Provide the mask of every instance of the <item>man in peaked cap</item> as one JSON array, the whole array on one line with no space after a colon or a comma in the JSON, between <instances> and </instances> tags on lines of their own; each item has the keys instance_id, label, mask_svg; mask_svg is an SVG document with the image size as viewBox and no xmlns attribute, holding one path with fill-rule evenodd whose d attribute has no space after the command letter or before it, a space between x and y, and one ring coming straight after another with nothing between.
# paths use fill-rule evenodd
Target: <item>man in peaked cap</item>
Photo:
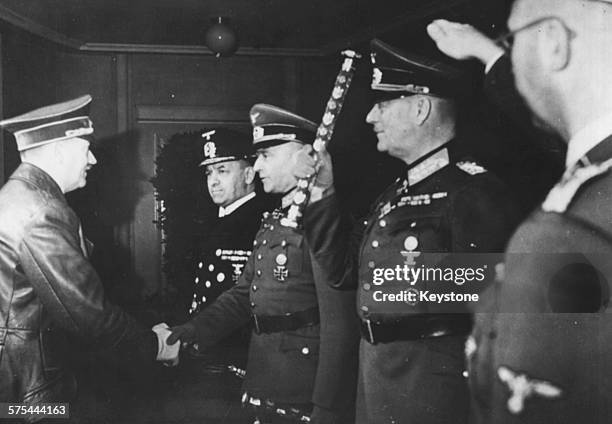
<instances>
[{"instance_id":1,"label":"man in peaked cap","mask_svg":"<svg viewBox=\"0 0 612 424\"><path fill-rule=\"evenodd\" d=\"M306 233L318 263L330 273L335 288L357 287L357 309L362 331L357 399L357 423L467 423L469 405L463 354L465 340L471 329L471 317L465 304L450 306L402 297L403 291L410 287L414 294L433 292L444 294L460 288L437 281L418 281L411 286L408 281L392 278L382 282L376 276L402 267L430 269L473 266L473 258L483 253L500 252L511 229L512 207L501 182L467 154L462 137L456 131L456 98L462 86L460 74L448 66L406 54L376 39L371 44L374 67L372 88L379 99L365 119L372 124L378 140L377 149L406 162L406 173L381 194L363 225L353 225L343 213L334 192L330 156L322 152L315 186L322 195L313 198L305 213ZM297 177L312 174L316 168L305 147L296 164ZM479 290L466 284L467 292Z\"/></svg>"},{"instance_id":2,"label":"man in peaked cap","mask_svg":"<svg viewBox=\"0 0 612 424\"><path fill-rule=\"evenodd\" d=\"M313 142L317 126L313 122L274 106L259 104L252 107L253 141L257 156L254 168L259 173L265 192L283 194L282 206L273 212L264 214L262 223L253 243L253 251L237 283L185 325L173 328L169 343L179 339L185 342L196 341L200 349L211 346L231 331L249 322L253 325L243 399L247 404L256 407L256 414L262 423L285 423L311 413L311 423L352 423L355 381L357 329L353 317L354 291L332 291L326 274L318 267L311 254L308 241L301 230L281 225L281 219L285 216L295 193L297 181L291 167L291 157L304 146Z\"/></svg>"},{"instance_id":3,"label":"man in peaked cap","mask_svg":"<svg viewBox=\"0 0 612 424\"><path fill-rule=\"evenodd\" d=\"M178 354L178 345L172 347L163 343L169 332L162 324L154 332L141 326L123 311L106 300L101 281L88 260L89 243L83 236L79 219L67 203L63 194L85 186L88 171L97 161L89 149L90 139L94 131L86 109L92 98L87 95L70 101L35 110L20 116L2 121L0 125L14 134L22 162L0 191L0 347L0 401L5 402L21 402L31 405L48 402L69 402L76 393L75 380L64 362L69 347L66 334L92 343L98 349L114 349L123 358L136 364L151 364L156 359L172 359Z\"/></svg>"},{"instance_id":4,"label":"man in peaked cap","mask_svg":"<svg viewBox=\"0 0 612 424\"><path fill-rule=\"evenodd\" d=\"M195 315L207 306L213 303L218 296L235 285L243 271L253 246L253 240L261 222L261 216L267 206L261 197L256 195L255 186L255 173L253 169L254 153L251 138L243 133L223 128L202 131L203 160L199 165L205 170L206 182L211 199L218 207L218 213L216 218L206 224L207 231L202 234L195 268L194 287L189 310L189 315ZM230 364L245 368L250 329L242 328L218 344L216 352L204 352L205 357L217 363Z\"/></svg>"},{"instance_id":5,"label":"man in peaked cap","mask_svg":"<svg viewBox=\"0 0 612 424\"><path fill-rule=\"evenodd\" d=\"M199 248L200 252L196 270L195 288L189 314L196 314L201 308L215 300L221 293L234 285L242 272L252 250L253 239L258 229L265 206L255 191L255 173L253 169L254 153L251 138L243 133L222 128L203 131L202 135L204 159L199 166L205 169L207 189L214 204L218 206L217 219L209 225L210 231L202 235L202 242Z\"/></svg>"},{"instance_id":6,"label":"man in peaked cap","mask_svg":"<svg viewBox=\"0 0 612 424\"><path fill-rule=\"evenodd\" d=\"M532 113L556 131L567 144L564 174L543 202L515 232L506 250L504 274L494 293L497 312L480 316L466 350L470 365L470 380L473 396L473 423L572 423L583 421L600 424L612 422L612 325L610 299L612 240L612 223L609 212L612 208L612 73L612 58L608 52L612 37L610 22L612 2L604 0L519 0L514 2L508 22L509 31L494 42L467 25L436 21L429 31L443 51L460 58L477 57L492 64L489 72L511 59L515 87Z\"/></svg>"}]
</instances>

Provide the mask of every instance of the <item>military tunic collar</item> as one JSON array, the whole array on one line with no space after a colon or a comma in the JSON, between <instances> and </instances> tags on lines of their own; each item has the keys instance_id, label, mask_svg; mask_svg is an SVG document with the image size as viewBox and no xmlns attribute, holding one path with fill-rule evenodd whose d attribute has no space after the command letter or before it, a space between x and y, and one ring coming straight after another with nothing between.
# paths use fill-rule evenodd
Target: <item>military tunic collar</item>
<instances>
[{"instance_id":1,"label":"military tunic collar","mask_svg":"<svg viewBox=\"0 0 612 424\"><path fill-rule=\"evenodd\" d=\"M218 215L219 219L228 215L229 215L240 207L247 202L256 196L256 192L252 192L248 194L233 202L226 207L222 207L224 206L219 207Z\"/></svg>"},{"instance_id":2,"label":"military tunic collar","mask_svg":"<svg viewBox=\"0 0 612 424\"><path fill-rule=\"evenodd\" d=\"M604 139L604 142L612 133L612 113L608 113L589 124L572 137L568 144L568 149L566 157L566 168L570 168L586 155L593 162L590 158L592 152L597 149ZM596 161L602 161L612 156L612 151L608 150L608 156L604 157L599 157Z\"/></svg>"},{"instance_id":3,"label":"military tunic collar","mask_svg":"<svg viewBox=\"0 0 612 424\"><path fill-rule=\"evenodd\" d=\"M449 165L454 160L456 160L460 152L458 152L459 144L456 139L452 139L428 153L410 165L407 172L407 181L409 186L415 185Z\"/></svg>"}]
</instances>

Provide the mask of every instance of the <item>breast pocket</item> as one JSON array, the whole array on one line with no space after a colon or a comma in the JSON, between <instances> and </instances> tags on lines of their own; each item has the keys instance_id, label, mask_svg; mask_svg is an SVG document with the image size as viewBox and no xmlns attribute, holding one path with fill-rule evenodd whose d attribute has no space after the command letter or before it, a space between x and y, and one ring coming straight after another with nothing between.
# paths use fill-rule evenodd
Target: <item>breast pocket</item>
<instances>
[{"instance_id":1,"label":"breast pocket","mask_svg":"<svg viewBox=\"0 0 612 424\"><path fill-rule=\"evenodd\" d=\"M401 244L400 248L409 251L447 252L451 243L451 235L445 225L441 216L423 216L417 217L405 218L398 220L391 230L391 236L398 239Z\"/></svg>"},{"instance_id":2,"label":"breast pocket","mask_svg":"<svg viewBox=\"0 0 612 424\"><path fill-rule=\"evenodd\" d=\"M305 259L303 245L303 235L295 233L288 233L271 240L270 245L270 253L273 259L272 265L273 269L272 271L277 278L281 278L284 273L286 279L289 275L295 277L303 272Z\"/></svg>"}]
</instances>

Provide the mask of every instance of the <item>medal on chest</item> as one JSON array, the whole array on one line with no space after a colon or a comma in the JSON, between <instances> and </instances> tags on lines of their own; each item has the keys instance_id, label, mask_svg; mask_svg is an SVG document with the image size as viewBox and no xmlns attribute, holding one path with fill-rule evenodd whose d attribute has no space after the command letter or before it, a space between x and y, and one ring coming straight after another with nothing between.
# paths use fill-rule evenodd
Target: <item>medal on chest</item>
<instances>
[{"instance_id":1,"label":"medal on chest","mask_svg":"<svg viewBox=\"0 0 612 424\"><path fill-rule=\"evenodd\" d=\"M284 253L281 253L276 256L275 261L277 265L276 266L273 272L274 277L280 282L285 282L289 274L288 270L286 269L287 257Z\"/></svg>"}]
</instances>

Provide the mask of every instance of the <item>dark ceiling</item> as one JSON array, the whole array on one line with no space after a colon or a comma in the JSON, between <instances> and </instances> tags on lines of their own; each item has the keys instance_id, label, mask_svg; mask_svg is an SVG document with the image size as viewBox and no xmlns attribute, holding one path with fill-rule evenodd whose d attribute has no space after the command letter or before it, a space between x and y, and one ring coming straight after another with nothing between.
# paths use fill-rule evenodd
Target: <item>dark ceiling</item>
<instances>
[{"instance_id":1,"label":"dark ceiling","mask_svg":"<svg viewBox=\"0 0 612 424\"><path fill-rule=\"evenodd\" d=\"M33 32L65 40L74 46L86 44L120 44L202 46L204 33L214 16L228 16L239 35L242 48L300 50L329 54L351 45L358 45L376 36L417 48L423 43L424 27L433 17L444 17L470 22L487 31L496 32L499 25L505 20L507 0L26 0L0 0L0 19Z\"/></svg>"}]
</instances>

